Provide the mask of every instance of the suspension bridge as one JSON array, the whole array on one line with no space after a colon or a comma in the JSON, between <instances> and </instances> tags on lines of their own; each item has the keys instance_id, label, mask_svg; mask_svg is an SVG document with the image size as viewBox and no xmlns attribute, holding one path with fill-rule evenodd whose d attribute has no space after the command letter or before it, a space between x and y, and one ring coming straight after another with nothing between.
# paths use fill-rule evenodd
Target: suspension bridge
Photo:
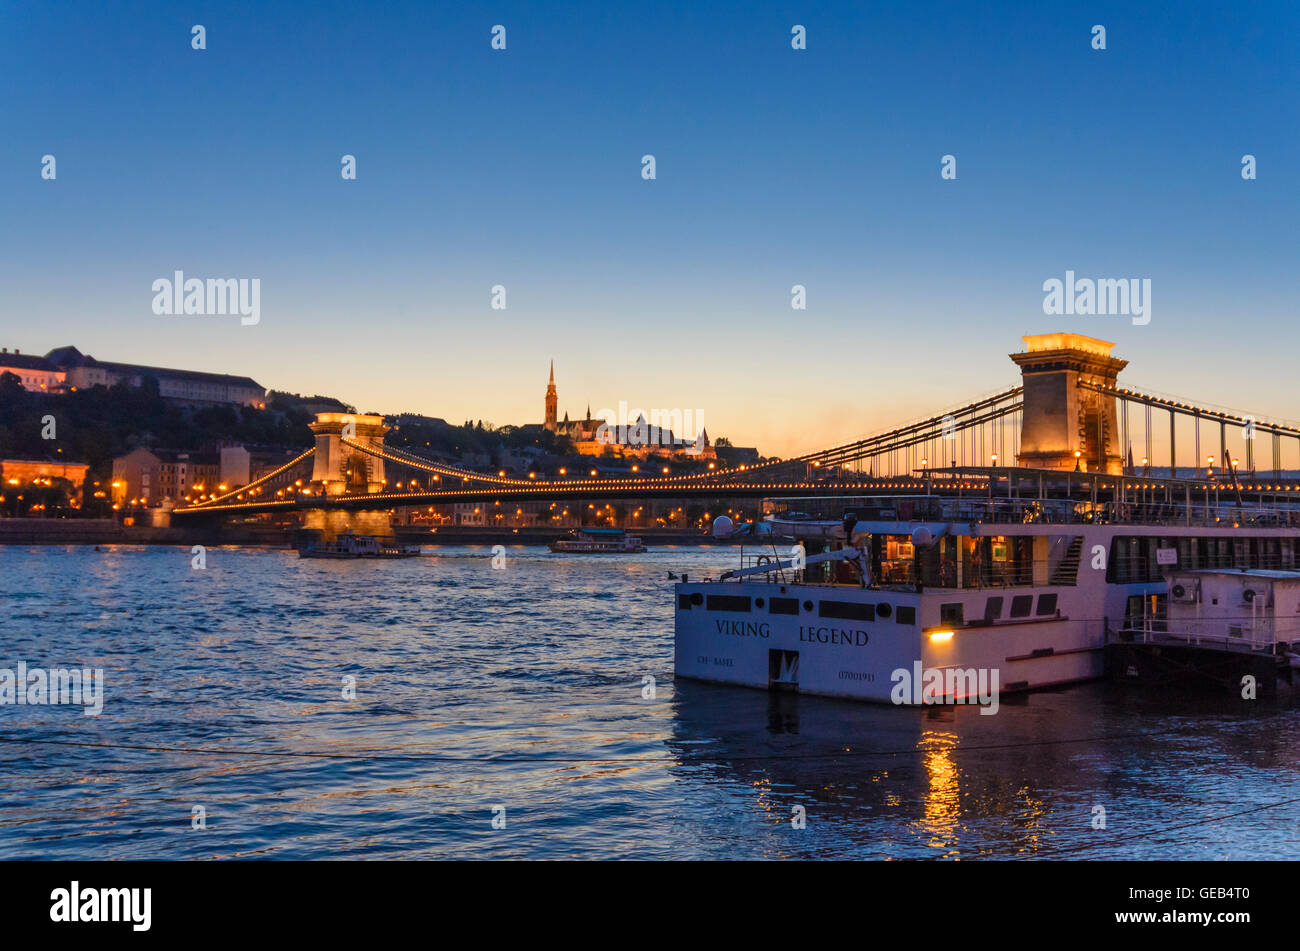
<instances>
[{"instance_id":1,"label":"suspension bridge","mask_svg":"<svg viewBox=\"0 0 1300 951\"><path fill-rule=\"evenodd\" d=\"M1300 497L1300 480L1286 478L1288 457L1300 468L1300 427L1119 385L1116 378L1128 363L1111 355L1113 344L1075 333L1025 336L1026 350L1009 356L1021 368L1021 383L947 411L852 442L788 458L682 474L601 474L595 469L571 475L517 477L476 471L427 459L410 450L386 445L383 417L321 413L312 425L316 446L246 485L174 510L173 518L211 518L288 511L380 512L402 507L474 502L649 500L967 492L1005 483L1007 494L1050 481L1115 495L1162 490L1171 497L1195 490L1228 488L1258 497Z\"/></svg>"}]
</instances>

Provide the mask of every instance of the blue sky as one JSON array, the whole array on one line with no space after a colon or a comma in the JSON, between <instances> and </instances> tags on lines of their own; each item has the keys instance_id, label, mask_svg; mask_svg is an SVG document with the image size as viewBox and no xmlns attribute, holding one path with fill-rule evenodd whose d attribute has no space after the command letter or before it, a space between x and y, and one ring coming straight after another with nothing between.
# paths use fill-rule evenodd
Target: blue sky
<instances>
[{"instance_id":1,"label":"blue sky","mask_svg":"<svg viewBox=\"0 0 1300 951\"><path fill-rule=\"evenodd\" d=\"M1021 334L1065 329L1115 340L1128 382L1269 417L1300 418L1295 375L1300 10L1293 2L1232 5L691 3L298 4L0 3L0 342L33 353L72 343L97 357L251 375L269 387L339 396L363 409L518 423L540 421L548 361L555 359L562 412L631 405L701 409L711 432L779 454L820 447L947 407L1014 382ZM259 277L262 321L153 315L151 283L179 269L194 277ZM1081 276L1152 279L1152 319L1044 316L1042 282L1070 268ZM357 156L357 181L340 179L342 154ZM808 310L791 310L790 287L807 286ZM1258 180L1241 180L1244 153L1258 157ZM191 25L207 27L207 50L190 49ZM940 179L941 155L957 157L957 180ZM658 179L642 181L640 157L655 154ZM492 285L507 287L508 309L490 309ZM507 27L507 50L490 49L492 25ZM790 49L793 24L807 27L807 50ZM57 157L57 180L40 179L43 154ZM1091 49L1092 25L1107 27L1107 50Z\"/></svg>"}]
</instances>

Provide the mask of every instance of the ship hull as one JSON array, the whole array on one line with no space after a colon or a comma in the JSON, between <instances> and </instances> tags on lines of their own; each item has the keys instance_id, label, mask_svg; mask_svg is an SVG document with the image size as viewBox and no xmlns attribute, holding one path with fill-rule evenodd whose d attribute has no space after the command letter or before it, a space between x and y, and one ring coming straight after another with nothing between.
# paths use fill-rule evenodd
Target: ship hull
<instances>
[{"instance_id":1,"label":"ship hull","mask_svg":"<svg viewBox=\"0 0 1300 951\"><path fill-rule=\"evenodd\" d=\"M982 671L1002 694L1101 679L1104 674L1104 623L1064 616L957 627L940 625L941 606L960 600L965 592L907 592L748 582L676 584L675 675L700 680L888 703L921 699L899 685L916 681L917 664L921 671ZM949 699L961 703L974 698L960 688ZM797 602L797 614L772 613L773 601L784 611ZM1072 589L1044 589L1040 594L1067 596Z\"/></svg>"}]
</instances>

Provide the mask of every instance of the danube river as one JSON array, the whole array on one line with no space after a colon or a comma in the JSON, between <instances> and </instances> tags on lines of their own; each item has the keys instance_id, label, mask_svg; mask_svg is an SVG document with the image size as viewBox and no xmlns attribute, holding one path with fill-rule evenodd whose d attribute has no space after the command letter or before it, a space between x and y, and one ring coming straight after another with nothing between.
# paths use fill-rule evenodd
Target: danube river
<instances>
[{"instance_id":1,"label":"danube river","mask_svg":"<svg viewBox=\"0 0 1300 951\"><path fill-rule=\"evenodd\" d=\"M0 548L0 668L103 667L106 696L97 718L73 706L0 706L0 858L839 858L1294 858L1300 847L1300 713L1192 697L1155 697L1095 684L1004 703L993 717L969 708L905 709L673 681L670 569L700 574L737 564L733 548L672 548L634 556L564 556L538 548L509 548L498 571L487 547L426 549L426 557L395 562L302 560L286 551L210 549L203 570L180 548Z\"/></svg>"}]
</instances>

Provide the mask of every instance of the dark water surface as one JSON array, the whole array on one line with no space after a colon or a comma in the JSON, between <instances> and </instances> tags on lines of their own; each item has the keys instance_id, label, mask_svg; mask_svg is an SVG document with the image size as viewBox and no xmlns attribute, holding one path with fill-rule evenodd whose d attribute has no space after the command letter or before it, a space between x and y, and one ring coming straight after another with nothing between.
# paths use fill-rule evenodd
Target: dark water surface
<instances>
[{"instance_id":1,"label":"dark water surface","mask_svg":"<svg viewBox=\"0 0 1300 951\"><path fill-rule=\"evenodd\" d=\"M1159 697L1097 685L1035 695L982 717L974 708L904 709L705 685L672 677L672 601L666 570L702 571L734 566L735 549L662 549L640 556L559 556L538 548L509 548L504 570L491 569L489 547L428 549L428 557L393 562L301 560L284 551L210 549L205 570L193 570L188 548L0 548L0 667L104 667L107 701L98 718L71 706L0 706L0 751L0 858L763 858L1042 857L1248 859L1300 856L1300 802L1271 805L1300 797L1300 713L1201 697ZM356 677L356 700L341 699L346 675ZM192 829L193 808L206 811L206 829ZM790 823L795 805L807 814L803 830ZM1096 805L1105 809L1106 829L1093 829ZM113 750L57 745L53 741L111 745ZM644 677L655 677L655 698L643 698ZM504 807L505 828L493 828L494 807Z\"/></svg>"}]
</instances>

